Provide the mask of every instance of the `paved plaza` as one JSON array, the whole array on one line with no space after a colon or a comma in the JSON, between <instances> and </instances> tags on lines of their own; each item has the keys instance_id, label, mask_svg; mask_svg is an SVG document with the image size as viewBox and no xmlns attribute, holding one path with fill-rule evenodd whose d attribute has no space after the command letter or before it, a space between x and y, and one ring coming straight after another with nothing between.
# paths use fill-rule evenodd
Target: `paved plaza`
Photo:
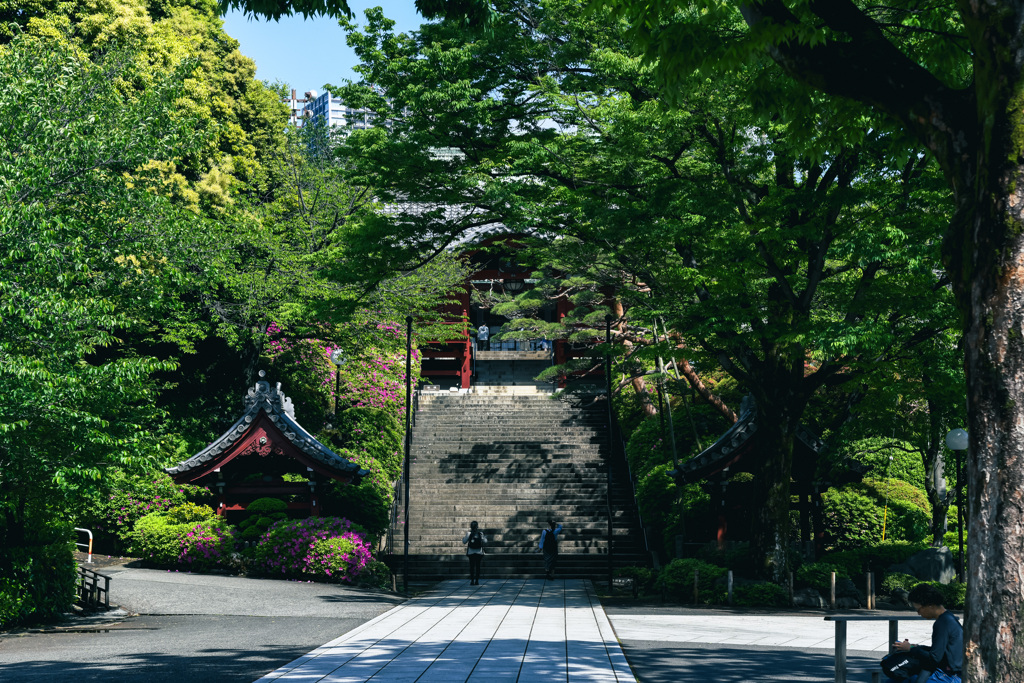
<instances>
[{"instance_id":1,"label":"paved plaza","mask_svg":"<svg viewBox=\"0 0 1024 683\"><path fill-rule=\"evenodd\" d=\"M516 681L586 681L614 683L635 680L607 619L588 582L579 580L495 580L473 587L465 581L445 581L427 595L415 599L359 627L259 680L336 683L416 681L420 682L483 681L490 683L512 683Z\"/></svg>"},{"instance_id":2,"label":"paved plaza","mask_svg":"<svg viewBox=\"0 0 1024 683\"><path fill-rule=\"evenodd\" d=\"M7 683L46 683L57 680L103 683L158 683L288 681L308 683L352 681L524 681L676 683L680 681L826 683L833 681L834 625L823 610L777 613L755 610L638 603L620 598L601 608L588 581L485 580L478 588L463 580L446 581L413 600L334 585L190 574L112 566L112 600L136 616L108 617L104 625L78 624L37 632L0 633L0 681ZM852 682L871 680L867 673L887 649L888 625L884 622L850 622L848 640ZM901 622L899 636L928 642L930 621Z\"/></svg>"},{"instance_id":3,"label":"paved plaza","mask_svg":"<svg viewBox=\"0 0 1024 683\"><path fill-rule=\"evenodd\" d=\"M780 680L822 681L830 679L835 627L819 614L797 615L742 614L713 611L680 613L681 608L648 608L643 612L612 609L610 621L586 581L496 580L472 587L465 581L444 581L436 589L370 621L260 679L260 683L275 681L314 683L485 681L495 683L522 681L615 682L642 680L699 680L704 678L703 665L716 680L749 680L760 665L770 674L781 671ZM858 623L850 627L848 645L855 663L859 652L861 666L869 666L888 651L888 623ZM916 642L929 639L931 623L913 622L905 625L900 634ZM625 643L638 672L631 670L619 642ZM654 651L662 661L661 666L643 666ZM704 648L715 648L714 657L701 653ZM693 676L678 676L689 669Z\"/></svg>"}]
</instances>

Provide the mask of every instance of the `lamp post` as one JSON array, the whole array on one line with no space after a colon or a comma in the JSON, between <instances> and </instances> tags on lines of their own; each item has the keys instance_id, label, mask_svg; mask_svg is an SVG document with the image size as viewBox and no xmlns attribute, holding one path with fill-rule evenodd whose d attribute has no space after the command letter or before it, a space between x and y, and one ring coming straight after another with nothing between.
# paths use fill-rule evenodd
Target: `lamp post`
<instances>
[{"instance_id":1,"label":"lamp post","mask_svg":"<svg viewBox=\"0 0 1024 683\"><path fill-rule=\"evenodd\" d=\"M945 437L946 446L956 454L956 473L957 477L956 490L959 550L957 560L957 573L958 581L963 582L965 574L964 567L963 509L962 502L962 489L963 477L961 453L969 447L969 436L965 430L957 428L949 432Z\"/></svg>"},{"instance_id":2,"label":"lamp post","mask_svg":"<svg viewBox=\"0 0 1024 683\"><path fill-rule=\"evenodd\" d=\"M406 317L407 333L406 358L406 370L405 435L404 464L404 542L403 565L403 591L408 595L409 559L409 519L410 509L409 505L410 485L411 399L411 343L413 319L411 315Z\"/></svg>"},{"instance_id":3,"label":"lamp post","mask_svg":"<svg viewBox=\"0 0 1024 683\"><path fill-rule=\"evenodd\" d=\"M333 351L330 356L330 360L336 367L336 382L334 402L334 408L335 420L336 422L339 408L340 384L340 368L346 361L346 360L343 350L339 348Z\"/></svg>"},{"instance_id":4,"label":"lamp post","mask_svg":"<svg viewBox=\"0 0 1024 683\"><path fill-rule=\"evenodd\" d=\"M613 522L612 499L612 461L614 445L614 422L612 400L612 377L611 325L613 318L608 314L605 318L606 324L606 368L605 366L609 430L609 443L606 484L606 503L608 519L607 539L608 545L608 555L607 570L609 595L613 592L614 587L613 578Z\"/></svg>"}]
</instances>

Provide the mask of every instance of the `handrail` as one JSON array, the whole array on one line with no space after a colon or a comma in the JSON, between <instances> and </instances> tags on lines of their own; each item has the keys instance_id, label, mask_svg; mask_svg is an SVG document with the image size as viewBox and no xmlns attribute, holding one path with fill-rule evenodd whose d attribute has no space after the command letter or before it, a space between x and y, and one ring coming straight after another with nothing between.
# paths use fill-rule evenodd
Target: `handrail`
<instances>
[{"instance_id":1,"label":"handrail","mask_svg":"<svg viewBox=\"0 0 1024 683\"><path fill-rule=\"evenodd\" d=\"M91 530L82 528L73 528L77 532L85 532L88 536L88 543L78 543L76 540L76 547L81 548L87 548L87 552L88 556L86 562L87 563L91 564L92 562L93 535Z\"/></svg>"},{"instance_id":2,"label":"handrail","mask_svg":"<svg viewBox=\"0 0 1024 683\"><path fill-rule=\"evenodd\" d=\"M393 493L393 500L391 507L387 532L385 537L384 550L385 554L394 555L394 529L397 524L400 507L403 501L404 485L404 456L398 479L394 482ZM420 393L418 389L413 389L412 394L411 427L416 427L416 415L419 409L418 402ZM406 439L410 439L410 433L403 434L402 452L405 453Z\"/></svg>"},{"instance_id":3,"label":"handrail","mask_svg":"<svg viewBox=\"0 0 1024 683\"><path fill-rule=\"evenodd\" d=\"M109 586L111 577L81 566L78 566L79 578L77 589L77 594L83 606L88 607L98 608L102 605L106 609L110 609L109 596ZM103 579L103 586L100 585L100 579Z\"/></svg>"},{"instance_id":4,"label":"handrail","mask_svg":"<svg viewBox=\"0 0 1024 683\"><path fill-rule=\"evenodd\" d=\"M615 424L614 426L619 438L620 453L622 454L622 459L626 465L626 470L633 493L634 503L644 540L644 546L646 551L653 556L647 534L646 526L644 524L641 510L637 496L636 479L633 475L626 451L626 442L622 435L623 433L619 424L618 417L613 409L612 414L612 418Z\"/></svg>"}]
</instances>

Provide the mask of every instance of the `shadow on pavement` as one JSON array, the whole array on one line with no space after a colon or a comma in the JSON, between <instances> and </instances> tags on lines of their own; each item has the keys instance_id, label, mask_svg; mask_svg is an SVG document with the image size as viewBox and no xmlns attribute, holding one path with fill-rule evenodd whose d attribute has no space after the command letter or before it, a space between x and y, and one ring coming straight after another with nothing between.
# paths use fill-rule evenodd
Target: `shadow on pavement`
<instances>
[{"instance_id":1,"label":"shadow on pavement","mask_svg":"<svg viewBox=\"0 0 1024 683\"><path fill-rule=\"evenodd\" d=\"M644 683L677 683L681 681L713 681L717 683L744 683L763 680L790 681L794 683L826 683L834 681L834 655L823 651L779 650L759 650L715 645L706 647L661 643L632 643L628 641L622 643L623 650L638 679ZM851 653L848 657L849 682L870 681L868 670L877 668L879 657Z\"/></svg>"},{"instance_id":2,"label":"shadow on pavement","mask_svg":"<svg viewBox=\"0 0 1024 683\"><path fill-rule=\"evenodd\" d=\"M0 679L5 683L50 682L62 681L120 683L185 683L193 681L216 681L220 683L250 683L265 674L306 654L310 648L305 646L276 647L260 645L245 649L199 649L192 655L174 655L157 652L135 652L110 658L102 662L62 661L59 651L53 652L47 660L23 661L11 664L0 664Z\"/></svg>"}]
</instances>

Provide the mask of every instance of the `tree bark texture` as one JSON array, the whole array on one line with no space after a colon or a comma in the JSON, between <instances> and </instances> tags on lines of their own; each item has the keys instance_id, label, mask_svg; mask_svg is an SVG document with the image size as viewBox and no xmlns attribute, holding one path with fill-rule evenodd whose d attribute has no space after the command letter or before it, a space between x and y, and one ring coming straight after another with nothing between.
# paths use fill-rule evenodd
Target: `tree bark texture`
<instances>
[{"instance_id":1,"label":"tree bark texture","mask_svg":"<svg viewBox=\"0 0 1024 683\"><path fill-rule=\"evenodd\" d=\"M840 32L844 39L813 46L782 40L769 50L773 59L798 80L827 93L858 100L895 119L932 151L953 190L956 210L944 240L944 259L964 320L970 444L968 456L968 587L965 623L965 680L973 683L1024 682L1024 376L1024 115L1024 0L950 3L950 14L958 11L970 49L974 77L966 88L954 87L901 51L879 24L850 0L811 0L806 7L815 14L818 25ZM753 28L800 23L783 0L755 0L742 6L743 16Z\"/></svg>"}]
</instances>

